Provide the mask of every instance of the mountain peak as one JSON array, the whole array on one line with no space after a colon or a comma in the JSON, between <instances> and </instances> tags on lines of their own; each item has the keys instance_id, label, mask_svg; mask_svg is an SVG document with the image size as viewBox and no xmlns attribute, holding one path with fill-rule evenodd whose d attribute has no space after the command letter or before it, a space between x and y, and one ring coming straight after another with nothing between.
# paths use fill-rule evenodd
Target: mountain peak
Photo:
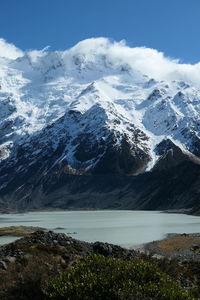
<instances>
[{"instance_id":1,"label":"mountain peak","mask_svg":"<svg viewBox=\"0 0 200 300\"><path fill-rule=\"evenodd\" d=\"M156 50L144 48L130 48L123 42L114 42L104 38L84 40L68 50L52 52L46 48L40 51L30 51L17 54L19 50L11 47L16 55L9 58L1 57L0 62L2 66L0 74L0 193L6 194L6 191L14 191L22 186L29 187L29 176L32 183L35 179L38 185L48 178L60 184L65 181L68 175L86 176L103 175L136 176L156 170L166 170L166 163L170 168L195 156L197 160L200 155L200 91L196 84L197 76L194 78L188 75L195 66L184 66L173 60L167 58Z\"/></svg>"}]
</instances>

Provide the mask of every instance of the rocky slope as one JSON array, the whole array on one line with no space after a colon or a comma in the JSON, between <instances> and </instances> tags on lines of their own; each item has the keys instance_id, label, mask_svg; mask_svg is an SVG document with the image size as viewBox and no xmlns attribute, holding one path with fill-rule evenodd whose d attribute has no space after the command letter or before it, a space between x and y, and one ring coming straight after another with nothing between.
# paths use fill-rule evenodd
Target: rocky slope
<instances>
[{"instance_id":1,"label":"rocky slope","mask_svg":"<svg viewBox=\"0 0 200 300\"><path fill-rule=\"evenodd\" d=\"M110 291L114 285L114 298L116 298L116 284L119 280L126 283L128 277L131 272L134 272L134 277L129 279L129 283L136 281L138 285L134 285L134 291L139 286L141 292L137 293L134 299L167 299L199 299L199 284L200 280L199 267L199 252L192 256L181 252L173 259L162 258L157 255L151 256L136 251L132 249L124 249L119 246L101 242L89 243L74 239L64 234L51 232L36 231L14 242L0 247L0 298L3 300L52 299L52 293L47 293L50 281L56 279L56 275L62 274L73 271L80 264L86 262L86 266L81 268L76 276L74 287L69 289L75 292L79 281L81 281L81 292L87 283L87 276L100 286L100 291L99 298L110 299L110 292L108 298L101 294L105 291ZM92 258L92 267L96 269L92 273L87 271L87 267ZM146 248L153 254L158 253L149 243ZM129 288L124 297L132 297L132 293L129 284ZM60 287L66 292L68 286L61 282ZM122 293L123 289L120 290L118 299L124 299ZM124 275L124 267L129 264L128 272ZM64 276L69 284L72 276ZM103 275L99 280L94 280L99 273ZM94 286L92 296L96 291L98 286ZM73 296L68 298L73 299L80 299L80 297ZM87 299L86 294L84 289L84 295L81 299ZM150 286L152 290L145 289L145 285ZM109 278L115 282L110 284ZM164 284L168 282L167 288ZM56 284L52 285L55 289ZM84 270L84 276L81 274ZM145 275L145 281L142 279ZM148 293L148 297L144 297ZM156 292L157 297L154 297ZM67 298L62 295L62 298Z\"/></svg>"},{"instance_id":2,"label":"rocky slope","mask_svg":"<svg viewBox=\"0 0 200 300\"><path fill-rule=\"evenodd\" d=\"M0 57L0 131L0 209L23 209L53 207L70 208L113 208L148 209L191 208L199 202L200 141L199 137L200 125L200 91L194 82L184 82L177 74L177 80L160 80L149 77L133 64L135 58L125 56L113 51L114 45L104 38L83 41L72 48L62 52L51 52L46 49L39 51L19 52L17 57ZM121 45L121 50L126 51L128 47Z\"/></svg>"},{"instance_id":3,"label":"rocky slope","mask_svg":"<svg viewBox=\"0 0 200 300\"><path fill-rule=\"evenodd\" d=\"M106 243L97 242L93 243L87 243L83 241L76 240L64 234L57 234L53 232L46 232L38 231L12 243L0 247L0 274L1 278L0 283L0 299L5 300L20 300L35 299L39 300L44 299L51 299L44 295L44 287L46 280L56 275L61 271L66 269L71 266L77 261L86 256L92 254L100 254L106 256L119 257L123 259L130 259L136 257L136 252L133 250L124 249L119 246Z\"/></svg>"}]
</instances>

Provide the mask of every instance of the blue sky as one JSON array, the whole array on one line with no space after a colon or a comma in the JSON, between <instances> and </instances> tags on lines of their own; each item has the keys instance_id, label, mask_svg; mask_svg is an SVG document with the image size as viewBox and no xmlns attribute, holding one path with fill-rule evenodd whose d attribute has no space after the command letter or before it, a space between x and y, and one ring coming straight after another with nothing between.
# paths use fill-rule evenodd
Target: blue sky
<instances>
[{"instance_id":1,"label":"blue sky","mask_svg":"<svg viewBox=\"0 0 200 300\"><path fill-rule=\"evenodd\" d=\"M122 39L126 39L128 46L144 46L154 48L165 53L168 56L175 58L180 58L182 62L193 63L200 61L200 0L91 0L2 0L0 7L0 36L23 50L30 49L40 49L48 45L52 46L52 50L61 50L69 48L79 41L86 38L103 36L111 38L118 41Z\"/></svg>"}]
</instances>

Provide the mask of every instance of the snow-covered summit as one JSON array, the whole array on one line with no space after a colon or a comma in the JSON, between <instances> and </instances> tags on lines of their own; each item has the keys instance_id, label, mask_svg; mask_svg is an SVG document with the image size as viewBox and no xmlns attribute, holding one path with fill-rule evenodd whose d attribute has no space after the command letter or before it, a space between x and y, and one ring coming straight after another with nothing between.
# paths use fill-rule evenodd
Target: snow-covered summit
<instances>
[{"instance_id":1,"label":"snow-covered summit","mask_svg":"<svg viewBox=\"0 0 200 300\"><path fill-rule=\"evenodd\" d=\"M154 172L164 172L168 168L175 168L185 160L193 177L197 178L193 171L193 163L198 165L195 169L198 175L200 151L200 65L181 64L178 60L167 58L161 53L155 50L142 47L130 48L123 42L114 42L104 38L86 40L65 51L50 51L49 47L39 50L23 51L0 39L0 206L5 207L4 202L20 201L26 207L31 200L37 207L36 199L45 205L44 201L49 201L49 195L60 204L64 202L66 193L73 197L78 186L81 193L87 192L84 197L88 198L93 187L95 196L99 191L98 179L93 179L93 175L110 176L111 183L107 185L104 179L105 189L110 190L113 185L112 175L120 176L129 175L130 179L119 179L118 184L127 187L127 181L131 182L130 191L134 186L135 207L141 207L137 194L142 192L141 201L149 194L154 199L156 188L159 194L161 183L168 183L166 173L161 182ZM54 191L64 186L59 195ZM121 193L117 184L118 196L121 200ZM144 190L144 181L150 190ZM158 207L168 207L163 204ZM178 173L186 172L181 169ZM124 194L128 192L125 187ZM132 199L132 195L126 199Z\"/></svg>"},{"instance_id":2,"label":"snow-covered summit","mask_svg":"<svg viewBox=\"0 0 200 300\"><path fill-rule=\"evenodd\" d=\"M1 134L0 139L1 159L4 164L16 153L16 148L33 138L44 138L42 133L50 127L54 128L48 136L55 149L63 138L61 131L66 130L71 138L60 157L67 157L71 168L77 166L76 150L79 142L83 139L84 134L93 136L90 143L107 140L110 135L114 136L113 145L119 148L124 138L130 146L131 151L134 156L135 147L146 153L149 162L146 166L146 170L150 170L159 158L154 149L164 139L169 138L184 151L192 153L199 156L200 112L200 91L197 86L200 81L200 65L185 65L165 57L162 53L155 50L142 47L132 48L126 46L125 42L113 42L105 38L97 38L83 41L68 50L52 52L49 48L24 52L0 39L0 126ZM62 126L60 121L72 112L80 113L75 121L65 121ZM102 154L86 164L92 166L104 154ZM138 131L140 138L135 138ZM51 141L55 139L55 144Z\"/></svg>"}]
</instances>

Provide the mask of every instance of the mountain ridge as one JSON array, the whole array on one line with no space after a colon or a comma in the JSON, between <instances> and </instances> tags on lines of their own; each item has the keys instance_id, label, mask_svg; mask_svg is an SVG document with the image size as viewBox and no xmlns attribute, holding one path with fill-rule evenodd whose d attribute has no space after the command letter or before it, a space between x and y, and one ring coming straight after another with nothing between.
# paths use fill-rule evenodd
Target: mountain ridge
<instances>
[{"instance_id":1,"label":"mountain ridge","mask_svg":"<svg viewBox=\"0 0 200 300\"><path fill-rule=\"evenodd\" d=\"M50 52L46 49L21 53L19 57L13 59L0 57L1 70L0 75L0 201L2 209L8 207L41 208L48 205L48 196L52 206L70 208L70 199L78 197L77 204L73 201L74 208L78 204L82 208L81 199L96 197L96 203L90 200L89 207L107 208L102 198L105 192L98 192L97 178L102 181L105 191L110 190L110 207L146 209L191 208L197 204L199 191L196 187L198 180L200 149L200 91L195 83L184 81L177 74L177 80L152 78L135 67L138 61L134 61L136 48L132 50L123 44L112 43L104 38L83 41L72 48L62 52ZM109 185L115 176L117 184L123 183L121 195L116 183L112 189ZM174 188L174 192L170 194L171 200L164 195L170 187L169 181ZM188 191L179 182L187 183L183 177L187 175L189 184ZM157 196L163 197L164 204L160 205ZM85 189L84 181L92 187ZM123 52L129 53L128 58L124 56ZM144 179L147 186L141 186ZM142 50L150 53L150 48ZM145 198L144 193L151 195ZM176 63L169 61L170 65ZM107 178L107 183L103 177Z\"/></svg>"}]
</instances>

